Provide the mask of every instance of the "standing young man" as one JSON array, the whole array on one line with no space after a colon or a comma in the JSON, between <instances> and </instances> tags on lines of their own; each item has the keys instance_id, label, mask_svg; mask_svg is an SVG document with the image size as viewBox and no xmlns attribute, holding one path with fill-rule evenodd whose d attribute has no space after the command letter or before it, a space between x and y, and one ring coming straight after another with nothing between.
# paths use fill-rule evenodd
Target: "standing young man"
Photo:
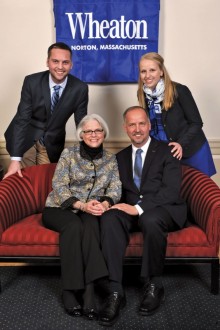
<instances>
[{"instance_id":1,"label":"standing young man","mask_svg":"<svg viewBox=\"0 0 220 330\"><path fill-rule=\"evenodd\" d=\"M21 97L16 114L5 132L6 148L11 157L11 162L4 178L17 172L21 176L21 167L52 162L57 162L64 147L66 131L66 124L71 115L74 114L76 126L87 113L88 97L88 86L83 82L69 73L73 66L72 59L72 52L69 46L63 43L59 42L51 45L48 50L47 66L49 70L29 75L25 77L21 93Z\"/></svg>"}]
</instances>

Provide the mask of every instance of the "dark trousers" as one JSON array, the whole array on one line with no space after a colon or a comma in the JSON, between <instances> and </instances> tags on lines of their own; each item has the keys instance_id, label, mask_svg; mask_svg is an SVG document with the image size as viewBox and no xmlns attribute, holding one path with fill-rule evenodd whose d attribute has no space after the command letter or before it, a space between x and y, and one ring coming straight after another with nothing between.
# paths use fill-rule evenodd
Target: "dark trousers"
<instances>
[{"instance_id":1,"label":"dark trousers","mask_svg":"<svg viewBox=\"0 0 220 330\"><path fill-rule=\"evenodd\" d=\"M63 210L59 208L45 208L43 212L43 224L50 229L60 233L60 243L61 271L62 275L63 289L68 290L78 290L83 289L85 285L99 278L107 276L108 274L107 268L100 247L100 234L99 219L92 215L80 212L77 215L70 210Z\"/></svg>"},{"instance_id":2,"label":"dark trousers","mask_svg":"<svg viewBox=\"0 0 220 330\"><path fill-rule=\"evenodd\" d=\"M172 219L168 212L163 207L158 207L156 208L144 213L139 217L131 216L122 211L114 209L105 212L101 218L101 241L102 249L107 265L109 273L109 279L121 283L122 279L123 266L123 262L126 250L129 240L130 232L140 230L143 234L144 242L143 249L141 273L141 277L148 279L154 276L161 276L163 272L167 241L168 232L178 230L178 226Z\"/></svg>"}]
</instances>

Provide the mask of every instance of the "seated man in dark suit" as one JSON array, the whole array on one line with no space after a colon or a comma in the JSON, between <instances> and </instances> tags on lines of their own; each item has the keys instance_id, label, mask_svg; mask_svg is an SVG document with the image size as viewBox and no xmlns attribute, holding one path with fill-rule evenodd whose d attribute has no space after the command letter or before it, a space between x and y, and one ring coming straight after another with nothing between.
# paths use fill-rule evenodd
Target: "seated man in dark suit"
<instances>
[{"instance_id":1,"label":"seated man in dark suit","mask_svg":"<svg viewBox=\"0 0 220 330\"><path fill-rule=\"evenodd\" d=\"M48 49L47 65L49 70L33 74L25 77L22 89L20 102L16 113L5 133L6 143L6 148L11 157L11 162L4 178L17 172L21 176L21 167L52 162L57 162L64 147L66 131L65 130L66 124L71 115L74 114L76 126L87 113L88 95L88 85L69 73L73 66L72 59L72 52L69 46L60 42L51 45Z\"/></svg>"},{"instance_id":2,"label":"seated man in dark suit","mask_svg":"<svg viewBox=\"0 0 220 330\"><path fill-rule=\"evenodd\" d=\"M126 249L129 242L129 233L138 227L142 231L144 240L141 273L144 282L142 299L139 309L139 314L146 316L153 314L160 306L164 299L164 289L161 277L163 272L168 233L182 228L185 224L187 211L185 202L180 197L181 175L181 168L179 160L173 156L167 144L149 137L150 123L147 112L138 105L127 109L124 114L124 128L132 143L133 144L118 153L117 158L122 186L122 201L103 214L101 220L101 237L102 249L109 271L109 282L110 293L103 308L100 313L99 320L100 325L111 326L118 318L120 311L126 304L126 299L122 284L122 277L123 261Z\"/></svg>"}]
</instances>

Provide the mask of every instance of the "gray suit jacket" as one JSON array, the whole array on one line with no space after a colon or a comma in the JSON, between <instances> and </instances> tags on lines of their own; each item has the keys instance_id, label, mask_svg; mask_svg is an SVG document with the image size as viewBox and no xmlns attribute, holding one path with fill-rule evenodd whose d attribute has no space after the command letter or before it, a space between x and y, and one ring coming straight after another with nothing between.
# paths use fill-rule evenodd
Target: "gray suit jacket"
<instances>
[{"instance_id":1,"label":"gray suit jacket","mask_svg":"<svg viewBox=\"0 0 220 330\"><path fill-rule=\"evenodd\" d=\"M66 131L65 127L68 120L72 114L74 114L76 126L87 113L88 97L88 86L83 82L77 78L69 74L67 84L55 109L51 117L51 100L49 86L49 71L43 71L45 72L36 73L25 77L21 93L21 99L16 113L5 133L6 144L6 148L10 155L11 156L15 156L22 157L25 152L34 145L34 144L40 137L44 135L44 139L48 155L51 162L57 162L64 147Z\"/></svg>"}]
</instances>

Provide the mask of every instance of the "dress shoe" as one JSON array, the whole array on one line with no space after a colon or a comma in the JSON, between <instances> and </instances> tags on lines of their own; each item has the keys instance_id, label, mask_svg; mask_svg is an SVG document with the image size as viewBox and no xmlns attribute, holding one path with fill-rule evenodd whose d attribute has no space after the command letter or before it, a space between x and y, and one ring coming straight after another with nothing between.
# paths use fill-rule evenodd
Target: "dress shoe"
<instances>
[{"instance_id":1,"label":"dress shoe","mask_svg":"<svg viewBox=\"0 0 220 330\"><path fill-rule=\"evenodd\" d=\"M82 308L80 304L78 302L73 291L69 290L63 290L62 297L63 302L64 306L65 309L68 314L72 316L81 316L82 314Z\"/></svg>"},{"instance_id":2,"label":"dress shoe","mask_svg":"<svg viewBox=\"0 0 220 330\"><path fill-rule=\"evenodd\" d=\"M144 294L139 309L139 314L145 316L151 315L155 313L153 312L156 312L165 298L164 293L164 288L162 287L158 287L153 283L150 282L144 286Z\"/></svg>"},{"instance_id":3,"label":"dress shoe","mask_svg":"<svg viewBox=\"0 0 220 330\"><path fill-rule=\"evenodd\" d=\"M99 316L99 324L105 326L112 326L117 320L119 316L120 310L126 305L126 301L125 294L123 297L120 293L116 292L112 292L107 298L103 309L100 311Z\"/></svg>"},{"instance_id":4,"label":"dress shoe","mask_svg":"<svg viewBox=\"0 0 220 330\"><path fill-rule=\"evenodd\" d=\"M82 315L82 309L81 305L77 305L77 306L70 308L65 308L66 312L70 315L76 317L78 317Z\"/></svg>"},{"instance_id":5,"label":"dress shoe","mask_svg":"<svg viewBox=\"0 0 220 330\"><path fill-rule=\"evenodd\" d=\"M84 316L89 320L93 320L97 318L97 313L94 308L85 308L87 309L83 309L83 316Z\"/></svg>"}]
</instances>

